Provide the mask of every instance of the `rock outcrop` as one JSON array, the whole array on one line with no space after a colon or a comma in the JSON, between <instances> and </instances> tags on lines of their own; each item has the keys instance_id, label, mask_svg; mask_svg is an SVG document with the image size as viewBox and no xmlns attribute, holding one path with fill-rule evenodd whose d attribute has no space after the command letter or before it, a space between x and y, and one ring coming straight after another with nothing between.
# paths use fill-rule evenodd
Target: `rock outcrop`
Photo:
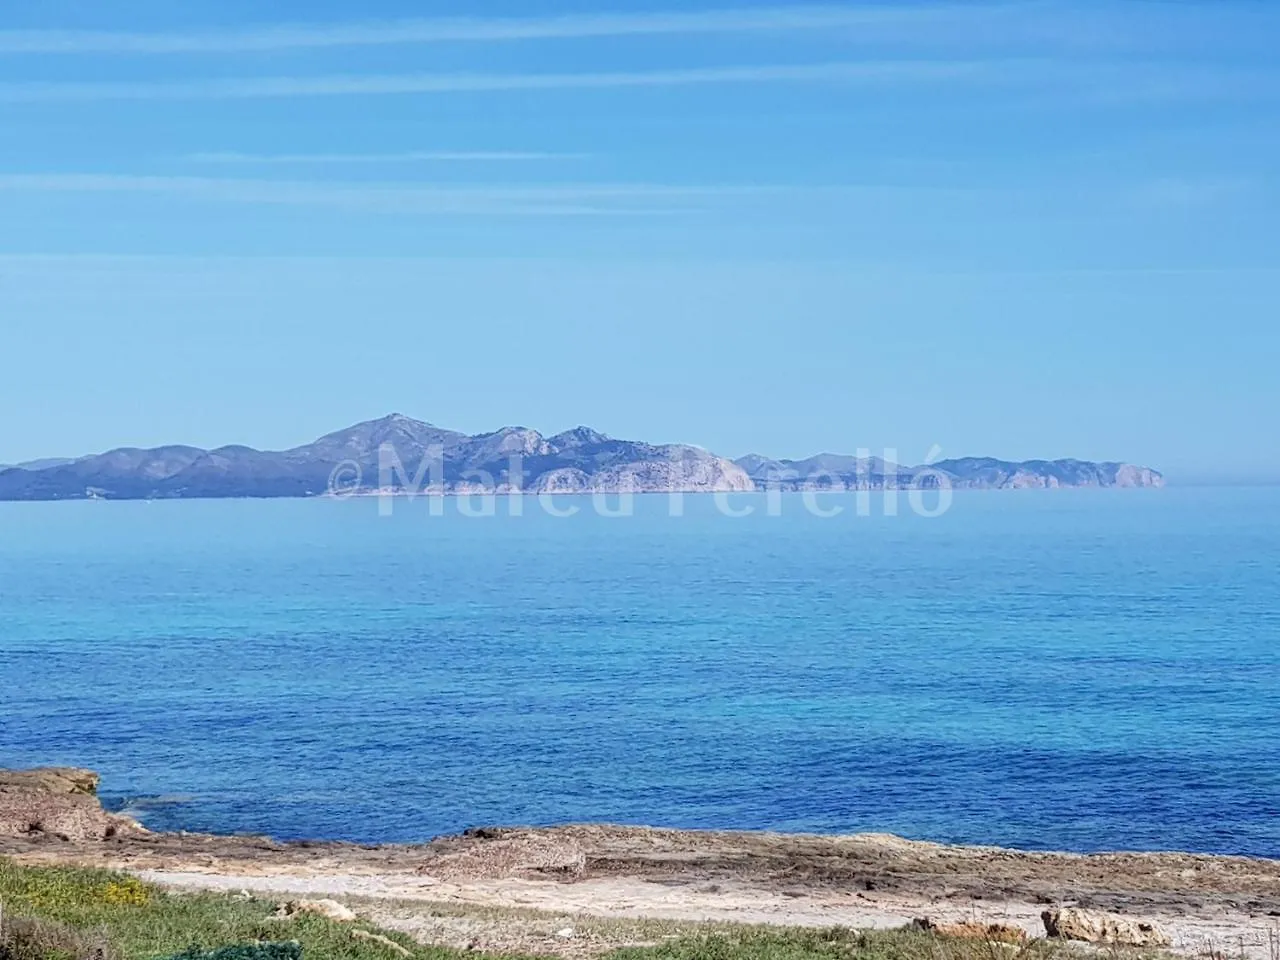
<instances>
[{"instance_id":1,"label":"rock outcrop","mask_svg":"<svg viewBox=\"0 0 1280 960\"><path fill-rule=\"evenodd\" d=\"M989 943L1022 944L1028 940L1028 933L1020 927L1007 924L970 921L955 923L938 923L929 918L922 918L914 921L914 926L939 936L960 939L985 941Z\"/></svg>"},{"instance_id":2,"label":"rock outcrop","mask_svg":"<svg viewBox=\"0 0 1280 960\"><path fill-rule=\"evenodd\" d=\"M137 822L128 817L107 813L97 797L98 773L77 768L40 768L26 771L0 771L0 838L53 839L68 841L105 840L125 834L146 832Z\"/></svg>"},{"instance_id":3,"label":"rock outcrop","mask_svg":"<svg viewBox=\"0 0 1280 960\"><path fill-rule=\"evenodd\" d=\"M1151 923L1115 914L1077 908L1061 908L1042 912L1042 919L1048 936L1061 939L1122 946L1147 947L1169 947L1172 939Z\"/></svg>"},{"instance_id":4,"label":"rock outcrop","mask_svg":"<svg viewBox=\"0 0 1280 960\"><path fill-rule=\"evenodd\" d=\"M507 828L475 828L462 835L460 849L441 853L424 866L421 871L434 877L499 878L511 876L540 877L550 876L567 877L581 874L587 863L581 846L573 841L547 837L535 829Z\"/></svg>"},{"instance_id":5,"label":"rock outcrop","mask_svg":"<svg viewBox=\"0 0 1280 960\"><path fill-rule=\"evenodd\" d=\"M300 899L285 902L280 905L273 915L277 919L285 919L300 915L315 915L338 922L349 923L358 919L357 914L346 906L332 899Z\"/></svg>"}]
</instances>

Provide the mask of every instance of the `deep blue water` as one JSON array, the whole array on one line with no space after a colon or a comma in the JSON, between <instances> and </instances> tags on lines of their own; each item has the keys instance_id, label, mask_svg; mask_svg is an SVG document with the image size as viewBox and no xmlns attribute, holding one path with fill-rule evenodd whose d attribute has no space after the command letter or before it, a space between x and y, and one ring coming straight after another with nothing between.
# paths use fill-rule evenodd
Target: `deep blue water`
<instances>
[{"instance_id":1,"label":"deep blue water","mask_svg":"<svg viewBox=\"0 0 1280 960\"><path fill-rule=\"evenodd\" d=\"M63 762L102 770L111 800L183 795L178 802L145 805L151 826L374 841L415 840L476 824L602 820L675 826L893 832L917 838L1061 849L1170 848L1280 856L1280 488L959 493L945 517L812 517L791 497L781 517L725 518L707 497L688 497L684 517L668 517L666 497L640 497L633 518L547 517L529 500L522 517L429 516L426 501L400 502L386 519L371 500L0 504L0 766Z\"/></svg>"}]
</instances>

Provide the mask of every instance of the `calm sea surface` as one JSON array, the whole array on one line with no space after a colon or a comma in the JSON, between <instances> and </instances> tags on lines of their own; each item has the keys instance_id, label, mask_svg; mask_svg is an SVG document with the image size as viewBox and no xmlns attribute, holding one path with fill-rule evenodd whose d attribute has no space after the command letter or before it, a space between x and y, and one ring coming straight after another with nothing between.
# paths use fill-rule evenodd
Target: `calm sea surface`
<instances>
[{"instance_id":1,"label":"calm sea surface","mask_svg":"<svg viewBox=\"0 0 1280 960\"><path fill-rule=\"evenodd\" d=\"M602 820L674 826L892 832L918 838L1041 848L1168 848L1280 856L1280 488L959 493L945 517L813 517L789 497L780 516L723 517L710 497L688 497L683 518L668 516L666 497L637 497L637 516L551 518L527 500L524 515L476 519L402 500L382 519L373 500L0 504L0 765L77 764L103 771L107 799L139 811L150 826L373 841L414 840L476 824ZM731 503L764 507L763 496L739 495Z\"/></svg>"}]
</instances>

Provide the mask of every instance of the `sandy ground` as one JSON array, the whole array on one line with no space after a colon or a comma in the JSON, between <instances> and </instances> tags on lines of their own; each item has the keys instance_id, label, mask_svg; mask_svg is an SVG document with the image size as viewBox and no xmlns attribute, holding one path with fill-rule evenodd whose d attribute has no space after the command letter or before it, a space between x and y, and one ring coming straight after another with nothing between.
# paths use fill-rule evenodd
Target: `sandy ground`
<instances>
[{"instance_id":1,"label":"sandy ground","mask_svg":"<svg viewBox=\"0 0 1280 960\"><path fill-rule=\"evenodd\" d=\"M974 920L1014 924L1042 936L1041 911L1052 905L1103 909L1154 922L1171 935L1180 953L1280 960L1280 861L1181 854L1051 854L919 843L882 835L835 837L680 831L594 825L537 829L486 829L418 845L278 844L264 839L157 834L86 843L0 841L0 851L27 862L86 862L132 870L147 879L176 887L244 891L271 898L293 893L348 900L372 920L434 943L487 948L531 948L567 956L586 955L620 943L651 942L686 923L708 922L888 928L926 916L941 923Z\"/></svg>"}]
</instances>

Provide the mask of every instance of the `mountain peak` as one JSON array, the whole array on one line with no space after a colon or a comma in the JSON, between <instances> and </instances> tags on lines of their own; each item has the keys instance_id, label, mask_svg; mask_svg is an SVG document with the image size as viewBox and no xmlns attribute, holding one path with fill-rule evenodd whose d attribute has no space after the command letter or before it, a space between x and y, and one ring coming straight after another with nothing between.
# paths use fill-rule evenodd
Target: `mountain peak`
<instances>
[{"instance_id":1,"label":"mountain peak","mask_svg":"<svg viewBox=\"0 0 1280 960\"><path fill-rule=\"evenodd\" d=\"M391 413L379 419L364 421L323 436L309 444L293 449L290 453L327 458L334 461L367 457L385 443L408 449L422 448L435 443L444 444L463 438L462 434L439 428L430 423L414 419L398 413Z\"/></svg>"},{"instance_id":2,"label":"mountain peak","mask_svg":"<svg viewBox=\"0 0 1280 960\"><path fill-rule=\"evenodd\" d=\"M548 441L559 448L593 445L608 442L611 438L602 433L584 425L580 425L554 436Z\"/></svg>"},{"instance_id":3,"label":"mountain peak","mask_svg":"<svg viewBox=\"0 0 1280 960\"><path fill-rule=\"evenodd\" d=\"M353 425L352 430L360 427L401 428L420 428L437 429L433 423L422 421L397 412L392 412L382 417Z\"/></svg>"}]
</instances>

